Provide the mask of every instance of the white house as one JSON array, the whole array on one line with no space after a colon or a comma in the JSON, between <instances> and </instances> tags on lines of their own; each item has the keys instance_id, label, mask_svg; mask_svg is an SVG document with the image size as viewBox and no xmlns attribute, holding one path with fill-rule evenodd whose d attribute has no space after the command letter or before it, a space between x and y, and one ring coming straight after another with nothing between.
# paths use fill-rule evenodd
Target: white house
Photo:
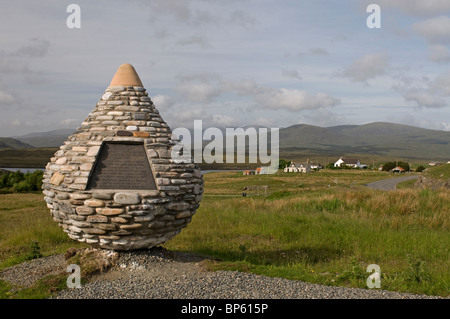
<instances>
[{"instance_id":1,"label":"white house","mask_svg":"<svg viewBox=\"0 0 450 319\"><path fill-rule=\"evenodd\" d=\"M291 165L284 168L284 172L289 172L306 173L310 173L312 170L311 165L308 163L310 162L297 164L293 162L292 161Z\"/></svg>"},{"instance_id":2,"label":"white house","mask_svg":"<svg viewBox=\"0 0 450 319\"><path fill-rule=\"evenodd\" d=\"M367 166L360 163L359 159L351 158L342 158L342 156L339 160L334 163L334 167L340 167L343 165L349 166L355 168L366 168Z\"/></svg>"}]
</instances>

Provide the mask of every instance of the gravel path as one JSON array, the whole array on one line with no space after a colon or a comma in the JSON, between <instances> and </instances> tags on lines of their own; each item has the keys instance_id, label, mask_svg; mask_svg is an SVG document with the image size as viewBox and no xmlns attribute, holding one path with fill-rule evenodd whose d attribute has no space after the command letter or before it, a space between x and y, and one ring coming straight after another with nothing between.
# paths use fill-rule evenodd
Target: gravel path
<instances>
[{"instance_id":1,"label":"gravel path","mask_svg":"<svg viewBox=\"0 0 450 319\"><path fill-rule=\"evenodd\" d=\"M416 179L420 176L414 175L408 175L410 176L405 176L387 179L374 182L366 184L368 185L366 186L373 189L384 190L395 190L398 183L409 180L414 179Z\"/></svg>"},{"instance_id":2,"label":"gravel path","mask_svg":"<svg viewBox=\"0 0 450 319\"><path fill-rule=\"evenodd\" d=\"M376 290L335 287L331 287L297 281L278 278L273 278L252 274L233 271L223 271L211 272L204 269L203 258L195 255L171 252L160 248L156 248L144 251L121 252L115 266L107 271L94 277L92 281L77 289L66 289L53 298L60 299L191 299L431 299L435 297ZM43 258L5 269L0 273L0 277L15 284L27 285L47 274L64 270L66 265L62 254Z\"/></svg>"}]
</instances>

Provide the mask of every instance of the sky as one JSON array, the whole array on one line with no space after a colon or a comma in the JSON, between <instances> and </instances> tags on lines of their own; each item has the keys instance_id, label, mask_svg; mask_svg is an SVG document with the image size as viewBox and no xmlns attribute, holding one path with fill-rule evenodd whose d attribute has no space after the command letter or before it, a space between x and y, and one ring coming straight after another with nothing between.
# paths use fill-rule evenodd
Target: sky
<instances>
[{"instance_id":1,"label":"sky","mask_svg":"<svg viewBox=\"0 0 450 319\"><path fill-rule=\"evenodd\" d=\"M118 67L125 62L134 66L157 109L171 128L192 127L195 120L203 120L203 127L236 127L259 126L283 128L296 124L310 124L324 127L349 124L356 125L382 121L411 125L430 129L450 131L450 0L339 0L140 0L118 1L114 0L80 1L74 0L2 1L0 25L0 136L20 136L28 133L78 127L93 109L108 86ZM369 28L366 20L372 21L373 11L366 12L369 4L377 4L380 9L380 28ZM68 9L69 4L77 4L80 9L79 21L73 18L74 11ZM80 23L78 28L70 28L76 21Z\"/></svg>"}]
</instances>

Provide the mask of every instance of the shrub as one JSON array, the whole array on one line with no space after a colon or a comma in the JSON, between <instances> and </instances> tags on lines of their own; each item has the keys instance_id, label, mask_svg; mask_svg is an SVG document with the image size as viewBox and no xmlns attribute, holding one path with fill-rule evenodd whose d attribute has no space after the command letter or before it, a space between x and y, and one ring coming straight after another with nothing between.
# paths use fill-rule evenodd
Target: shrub
<instances>
[{"instance_id":1,"label":"shrub","mask_svg":"<svg viewBox=\"0 0 450 319\"><path fill-rule=\"evenodd\" d=\"M426 169L425 168L425 167L421 165L417 167L416 172L421 172Z\"/></svg>"}]
</instances>

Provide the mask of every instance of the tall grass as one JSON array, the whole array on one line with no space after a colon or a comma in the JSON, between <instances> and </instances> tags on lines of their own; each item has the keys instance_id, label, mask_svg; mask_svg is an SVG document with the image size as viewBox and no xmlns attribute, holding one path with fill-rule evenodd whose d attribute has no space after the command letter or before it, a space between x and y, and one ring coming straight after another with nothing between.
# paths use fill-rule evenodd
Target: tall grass
<instances>
[{"instance_id":1,"label":"tall grass","mask_svg":"<svg viewBox=\"0 0 450 319\"><path fill-rule=\"evenodd\" d=\"M207 197L210 190L207 186L201 206L191 223L179 236L166 244L166 248L193 251L213 256L221 260L212 266L217 269L235 269L331 285L346 285L365 288L367 276L362 279L361 272L354 272L356 268L365 270L368 265L374 263L381 267L383 289L449 296L450 270L449 263L450 231L450 192L408 189L389 192L384 192L361 188L351 182L344 182L338 187L328 187L327 177L316 175L322 182L322 186L309 177L302 179L303 187L295 188L299 181L284 179L284 186L278 182L279 176L255 178L242 177L240 185L263 181L271 187L272 194L246 197ZM214 184L212 191L217 194L225 187L224 192L231 192L235 189L226 181L229 177L219 178L213 175L205 176L206 186ZM424 280L418 281L415 273L423 273ZM352 177L347 175L339 175L341 181ZM355 176L360 183L364 182L362 176Z\"/></svg>"},{"instance_id":2,"label":"tall grass","mask_svg":"<svg viewBox=\"0 0 450 319\"><path fill-rule=\"evenodd\" d=\"M43 256L63 252L70 246L78 246L74 241L70 239L52 219L48 208L43 200L43 194L4 194L0 195L0 269L28 259L32 255L37 253L36 247L39 247L39 251Z\"/></svg>"}]
</instances>

